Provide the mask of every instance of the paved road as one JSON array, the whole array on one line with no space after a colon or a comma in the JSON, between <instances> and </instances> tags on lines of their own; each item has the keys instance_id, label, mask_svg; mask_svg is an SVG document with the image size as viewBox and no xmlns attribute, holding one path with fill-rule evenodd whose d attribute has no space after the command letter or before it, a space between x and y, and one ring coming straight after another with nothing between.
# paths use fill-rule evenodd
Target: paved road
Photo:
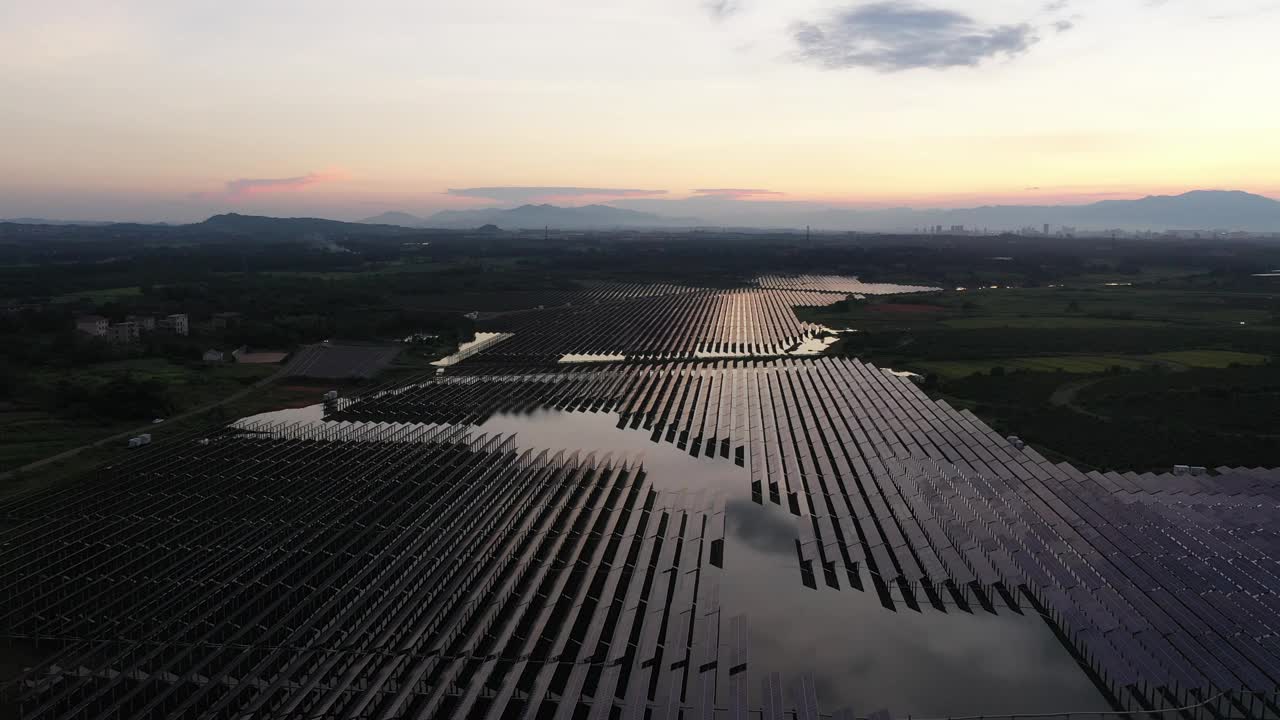
<instances>
[{"instance_id":1,"label":"paved road","mask_svg":"<svg viewBox=\"0 0 1280 720\"><path fill-rule=\"evenodd\" d=\"M126 431L29 463L14 470L0 473L0 481L5 481L13 477L16 473L34 470L70 458L87 449L104 446L111 443L124 441L131 437L147 432L155 427L151 422ZM238 400L285 375L286 366L275 373L225 398L181 413L166 419L165 424L181 421L204 413L218 407Z\"/></svg>"}]
</instances>

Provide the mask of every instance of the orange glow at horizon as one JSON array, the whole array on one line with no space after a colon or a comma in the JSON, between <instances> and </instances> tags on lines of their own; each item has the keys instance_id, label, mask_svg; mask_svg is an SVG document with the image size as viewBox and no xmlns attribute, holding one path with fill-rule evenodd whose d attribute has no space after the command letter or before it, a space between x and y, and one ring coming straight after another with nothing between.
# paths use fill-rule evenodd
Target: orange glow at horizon
<instances>
[{"instance_id":1,"label":"orange glow at horizon","mask_svg":"<svg viewBox=\"0 0 1280 720\"><path fill-rule=\"evenodd\" d=\"M1280 197L1280 94L1272 92L1276 14L1253 0L1220 0L1211 11L1189 0L1154 3L1071 0L1071 30L1053 33L1045 4L1007 0L926 0L973 17L983 27L1030 22L1040 34L1024 53L956 66L822 68L797 60L791 26L829 14L827 0L742 4L735 16L712 23L698 0L402 2L391 13L377 5L311 0L304 20L287 4L227 0L216 7L138 0L125 12L110 4L73 0L66 3L12 3L0 12L0 86L7 103L0 117L0 215L184 221L227 210L358 218L392 209L409 212L540 203L570 205L698 198L695 202L804 202L856 207L1079 204L1205 189L1230 189ZM528 188L636 189L652 194L535 191L463 196L450 189Z\"/></svg>"}]
</instances>

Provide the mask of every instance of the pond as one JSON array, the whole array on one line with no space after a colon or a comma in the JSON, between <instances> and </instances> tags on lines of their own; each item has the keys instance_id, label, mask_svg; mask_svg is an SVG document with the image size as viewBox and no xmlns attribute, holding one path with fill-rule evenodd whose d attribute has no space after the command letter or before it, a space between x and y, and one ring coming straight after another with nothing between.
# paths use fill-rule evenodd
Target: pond
<instances>
[{"instance_id":1,"label":"pond","mask_svg":"<svg viewBox=\"0 0 1280 720\"><path fill-rule=\"evenodd\" d=\"M997 602L995 615L974 604L972 612L947 604L945 613L923 602L919 612L897 602L897 610L886 609L875 592L804 585L795 546L800 519L777 505L761 505L752 500L749 473L728 460L692 456L670 443L653 443L647 430L618 429L616 414L540 410L529 413L496 415L480 426L482 431L516 433L516 446L531 448L582 449L641 458L649 479L660 491L707 490L724 494L727 536L720 592L723 634L728 618L744 613L749 619L752 679L776 670L791 678L802 671L814 672L820 703L826 709L851 706L863 714L885 706L901 717L908 714L929 716L1104 711L1110 707L1044 621L1026 606L1022 615ZM727 705L728 668L720 668L720 704ZM758 680L750 688L752 703L761 702ZM863 570L862 587L873 587Z\"/></svg>"}]
</instances>

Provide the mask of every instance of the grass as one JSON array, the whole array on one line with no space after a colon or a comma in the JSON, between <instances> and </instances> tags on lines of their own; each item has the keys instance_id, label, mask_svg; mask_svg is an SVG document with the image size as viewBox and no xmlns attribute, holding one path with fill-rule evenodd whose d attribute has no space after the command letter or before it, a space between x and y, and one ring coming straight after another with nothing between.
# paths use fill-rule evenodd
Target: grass
<instances>
[{"instance_id":1,"label":"grass","mask_svg":"<svg viewBox=\"0 0 1280 720\"><path fill-rule=\"evenodd\" d=\"M273 410L306 406L318 403L323 392L329 389L344 390L347 386L342 383L311 384L291 382L287 384L274 383L263 387L234 402L213 409L206 413L178 421L172 421L148 427L155 443L208 428L219 427L240 418ZM53 486L87 472L100 465L125 456L131 451L120 442L89 448L69 458L17 476L0 485L0 497L33 489ZM53 416L46 416L50 424L43 429L32 427L60 444L56 446L39 448L40 455L26 459L24 463L44 457L137 427L142 423L133 422L114 426L85 427ZM6 421L20 421L13 413L0 413L0 457L6 452L7 431ZM15 443L7 452L14 453Z\"/></svg>"},{"instance_id":2,"label":"grass","mask_svg":"<svg viewBox=\"0 0 1280 720\"><path fill-rule=\"evenodd\" d=\"M210 385L243 385L270 375L278 369L276 365L237 364L231 363L206 365L200 364L191 365L175 363L163 358L148 357L99 363L67 370L48 370L33 372L30 377L36 382L55 382L60 379L89 384L105 383L116 377L130 375L136 379L158 381L177 388L185 401L190 395L205 396L209 394L198 389Z\"/></svg>"},{"instance_id":3,"label":"grass","mask_svg":"<svg viewBox=\"0 0 1280 720\"><path fill-rule=\"evenodd\" d=\"M1158 353L1146 356L1151 359L1194 368L1227 368L1233 365L1252 366L1259 366L1267 363L1267 358L1261 354L1216 350L1192 350Z\"/></svg>"},{"instance_id":4,"label":"grass","mask_svg":"<svg viewBox=\"0 0 1280 720\"><path fill-rule=\"evenodd\" d=\"M96 304L102 304L125 298L138 297L142 296L142 288L138 286L77 291L53 297L51 300L56 303L75 302L83 299L87 299Z\"/></svg>"},{"instance_id":5,"label":"grass","mask_svg":"<svg viewBox=\"0 0 1280 720\"><path fill-rule=\"evenodd\" d=\"M1070 316L1050 316L1007 316L971 317L943 320L941 324L954 329L1011 328L1058 328L1063 329L1128 328L1158 327L1167 326L1167 322L1156 320L1136 320L1117 318L1105 318Z\"/></svg>"},{"instance_id":6,"label":"grass","mask_svg":"<svg viewBox=\"0 0 1280 720\"><path fill-rule=\"evenodd\" d=\"M1149 366L1151 362L1140 356L1056 356L1052 357L1031 357L968 361L928 361L912 363L912 367L920 371L936 374L944 378L959 378L981 373L989 373L994 367L1003 367L1006 371L1057 372L1080 374L1104 373L1115 367L1136 370Z\"/></svg>"},{"instance_id":7,"label":"grass","mask_svg":"<svg viewBox=\"0 0 1280 720\"><path fill-rule=\"evenodd\" d=\"M799 308L800 318L832 327L848 327L865 330L906 329L1059 328L1063 329L1138 328L1173 326L1227 327L1250 326L1273 326L1278 306L1273 299L1260 295L1207 289L1199 290L1096 286L1085 288L1068 287L979 289L844 302L828 307ZM925 303L936 308L930 312L883 312L884 305Z\"/></svg>"},{"instance_id":8,"label":"grass","mask_svg":"<svg viewBox=\"0 0 1280 720\"><path fill-rule=\"evenodd\" d=\"M1040 372L1013 373L1001 377L979 374L955 379L943 378L930 394L971 410L1002 433L1015 433L1039 449L1048 449L1084 468L1166 472L1177 462L1215 467L1219 465L1275 467L1280 461L1280 403L1280 379L1274 366L1253 367L1189 368L1177 373L1159 368L1136 372L1089 377L1069 404L1055 403L1052 398L1066 385L1080 383L1079 376Z\"/></svg>"},{"instance_id":9,"label":"grass","mask_svg":"<svg viewBox=\"0 0 1280 720\"><path fill-rule=\"evenodd\" d=\"M405 274L426 274L446 272L466 267L466 264L457 262L421 262L391 261L393 262L370 263L344 270L324 271L269 271L260 274L284 278L299 278L329 280L365 280L382 276ZM477 265L485 269L493 269L497 264L485 262ZM241 273L223 273L227 275L238 275Z\"/></svg>"},{"instance_id":10,"label":"grass","mask_svg":"<svg viewBox=\"0 0 1280 720\"><path fill-rule=\"evenodd\" d=\"M966 361L920 361L909 363L910 367L918 372L933 373L944 379L952 379L990 372L993 368L1000 367L1009 372L1019 371L1082 374L1106 373L1117 367L1129 370L1140 370L1159 365L1176 369L1199 368L1227 368L1233 365L1258 366L1267 363L1267 357L1261 354L1214 350L1191 350L1138 355L1076 355L1000 358Z\"/></svg>"},{"instance_id":11,"label":"grass","mask_svg":"<svg viewBox=\"0 0 1280 720\"><path fill-rule=\"evenodd\" d=\"M1089 273L1084 273L1066 279L1059 283L1070 287L1087 287L1103 285L1107 283L1148 283L1166 280L1185 278L1195 276L1203 273L1205 269L1182 266L1152 267L1143 267L1141 272L1136 275L1122 273L1117 271Z\"/></svg>"},{"instance_id":12,"label":"grass","mask_svg":"<svg viewBox=\"0 0 1280 720\"><path fill-rule=\"evenodd\" d=\"M14 409L0 412L0 471L9 470L97 439L121 432L141 423L96 423L69 420L42 410Z\"/></svg>"},{"instance_id":13,"label":"grass","mask_svg":"<svg viewBox=\"0 0 1280 720\"><path fill-rule=\"evenodd\" d=\"M177 364L158 358L143 358L97 364L66 371L47 370L31 374L32 383L51 385L63 380L87 386L107 383L114 377L129 373L137 379L156 380L165 384L178 412L218 401L275 372L276 366L249 365L189 366ZM0 412L0 472L9 471L26 464L146 424L147 418L122 421L96 422L62 415L28 403L10 406Z\"/></svg>"}]
</instances>

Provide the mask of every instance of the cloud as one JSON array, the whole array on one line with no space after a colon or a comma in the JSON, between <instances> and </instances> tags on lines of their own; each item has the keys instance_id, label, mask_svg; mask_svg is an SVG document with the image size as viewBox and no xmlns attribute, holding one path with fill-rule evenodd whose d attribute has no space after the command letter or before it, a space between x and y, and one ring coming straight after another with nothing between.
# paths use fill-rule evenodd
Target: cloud
<instances>
[{"instance_id":1,"label":"cloud","mask_svg":"<svg viewBox=\"0 0 1280 720\"><path fill-rule=\"evenodd\" d=\"M798 533L794 520L784 512L768 506L762 507L744 498L737 498L726 501L727 532L741 541L750 548L761 553L789 557L794 560L794 543Z\"/></svg>"},{"instance_id":2,"label":"cloud","mask_svg":"<svg viewBox=\"0 0 1280 720\"><path fill-rule=\"evenodd\" d=\"M707 196L724 197L743 199L754 197L767 196L781 196L785 193L763 189L724 188L713 188L709 189L696 189L692 191L695 195L707 197Z\"/></svg>"},{"instance_id":3,"label":"cloud","mask_svg":"<svg viewBox=\"0 0 1280 720\"><path fill-rule=\"evenodd\" d=\"M502 186L500 187L453 188L447 190L448 195L494 200L504 202L530 202L564 198L596 197L603 198L636 198L660 196L667 194L667 190L657 190L610 188L536 186Z\"/></svg>"},{"instance_id":4,"label":"cloud","mask_svg":"<svg viewBox=\"0 0 1280 720\"><path fill-rule=\"evenodd\" d=\"M281 178L244 178L228 181L221 192L194 192L189 197L199 200L209 200L213 199L224 200L238 199L258 195L295 192L320 183L342 179L346 174L336 171L313 172L300 176Z\"/></svg>"},{"instance_id":5,"label":"cloud","mask_svg":"<svg viewBox=\"0 0 1280 720\"><path fill-rule=\"evenodd\" d=\"M876 2L839 11L820 22L800 22L793 25L793 39L799 47L798 57L802 61L827 69L869 68L885 72L924 68L938 69L975 66L988 59L1002 55L1010 57L1023 53L1038 41L1034 27L1029 24L984 25L964 13L907 2Z\"/></svg>"},{"instance_id":6,"label":"cloud","mask_svg":"<svg viewBox=\"0 0 1280 720\"><path fill-rule=\"evenodd\" d=\"M742 3L738 0L705 0L702 4L703 8L716 20L724 20L741 12L742 8Z\"/></svg>"},{"instance_id":7,"label":"cloud","mask_svg":"<svg viewBox=\"0 0 1280 720\"><path fill-rule=\"evenodd\" d=\"M337 179L337 174L331 173L313 173L302 176L283 178L273 178L241 179L230 181L226 184L226 194L233 196L240 196L281 192L289 192L296 191L321 182Z\"/></svg>"},{"instance_id":8,"label":"cloud","mask_svg":"<svg viewBox=\"0 0 1280 720\"><path fill-rule=\"evenodd\" d=\"M1268 3L1247 9L1243 9L1229 13L1221 13L1208 16L1208 20L1219 21L1229 21L1247 19L1251 19L1255 17L1274 13L1280 10L1280 3Z\"/></svg>"}]
</instances>

